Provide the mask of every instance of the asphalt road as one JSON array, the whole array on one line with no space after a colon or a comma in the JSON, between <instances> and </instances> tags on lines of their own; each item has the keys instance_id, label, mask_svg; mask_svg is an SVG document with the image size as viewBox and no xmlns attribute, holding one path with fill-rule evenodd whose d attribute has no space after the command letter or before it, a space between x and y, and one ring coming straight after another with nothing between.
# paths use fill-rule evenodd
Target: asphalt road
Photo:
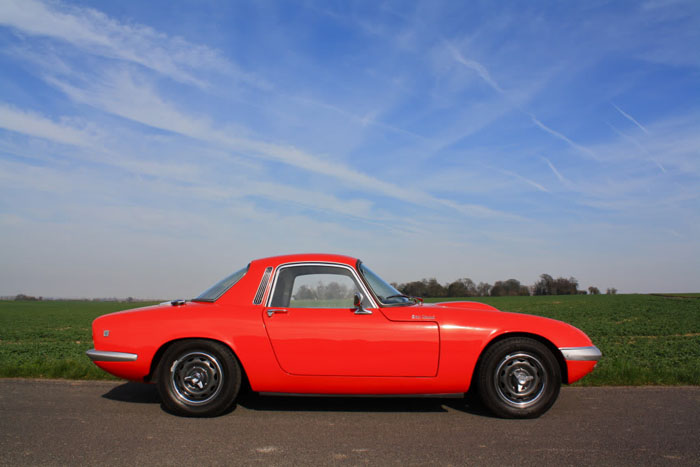
<instances>
[{"instance_id":1,"label":"asphalt road","mask_svg":"<svg viewBox=\"0 0 700 467\"><path fill-rule=\"evenodd\" d=\"M190 419L173 416L162 410L154 387L132 383L59 381L0 379L0 465L424 465L700 465L700 387L582 388L563 388L559 400L547 414L537 420L500 420L492 417L480 409L455 400L402 398L304 398L247 396L231 413L214 419Z\"/></svg>"}]
</instances>

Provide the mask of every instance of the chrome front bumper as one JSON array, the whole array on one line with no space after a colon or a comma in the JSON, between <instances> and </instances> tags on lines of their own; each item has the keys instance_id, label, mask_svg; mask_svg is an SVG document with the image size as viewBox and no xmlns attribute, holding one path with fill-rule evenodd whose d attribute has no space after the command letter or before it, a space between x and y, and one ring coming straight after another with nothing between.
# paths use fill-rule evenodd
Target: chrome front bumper
<instances>
[{"instance_id":1,"label":"chrome front bumper","mask_svg":"<svg viewBox=\"0 0 700 467\"><path fill-rule=\"evenodd\" d=\"M100 351L93 349L89 349L91 350L86 351L86 355L93 361L110 362L129 362L136 361L138 357L138 354L119 352L104 351Z\"/></svg>"},{"instance_id":2,"label":"chrome front bumper","mask_svg":"<svg viewBox=\"0 0 700 467\"><path fill-rule=\"evenodd\" d=\"M598 361L601 359L602 355L601 351L595 346L589 346L585 347L567 347L559 348L565 360L570 361Z\"/></svg>"}]
</instances>

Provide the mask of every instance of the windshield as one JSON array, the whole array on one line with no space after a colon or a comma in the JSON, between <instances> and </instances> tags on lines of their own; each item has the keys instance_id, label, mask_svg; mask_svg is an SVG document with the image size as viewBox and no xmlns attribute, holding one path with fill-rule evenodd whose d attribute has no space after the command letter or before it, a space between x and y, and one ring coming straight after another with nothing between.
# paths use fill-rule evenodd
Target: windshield
<instances>
[{"instance_id":1,"label":"windshield","mask_svg":"<svg viewBox=\"0 0 700 467\"><path fill-rule=\"evenodd\" d=\"M373 272L358 260L358 268L361 273L379 301L384 305L389 305L393 306L398 305L410 305L416 303L409 297L404 295Z\"/></svg>"},{"instance_id":2,"label":"windshield","mask_svg":"<svg viewBox=\"0 0 700 467\"><path fill-rule=\"evenodd\" d=\"M192 300L195 301L214 302L219 298L229 289L245 275L248 270L249 265L244 268L237 271L226 277L202 293L197 297Z\"/></svg>"}]
</instances>

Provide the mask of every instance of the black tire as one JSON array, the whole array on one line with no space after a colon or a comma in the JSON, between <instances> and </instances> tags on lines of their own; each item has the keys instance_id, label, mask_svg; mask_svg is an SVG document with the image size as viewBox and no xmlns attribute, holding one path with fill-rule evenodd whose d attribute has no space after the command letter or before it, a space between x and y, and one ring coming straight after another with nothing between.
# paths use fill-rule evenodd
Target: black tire
<instances>
[{"instance_id":1,"label":"black tire","mask_svg":"<svg viewBox=\"0 0 700 467\"><path fill-rule=\"evenodd\" d=\"M228 347L216 342L204 340L187 340L174 343L164 354L158 366L157 388L164 408L174 414L193 417L212 417L222 414L233 406L241 385L241 370L238 361Z\"/></svg>"},{"instance_id":2,"label":"black tire","mask_svg":"<svg viewBox=\"0 0 700 467\"><path fill-rule=\"evenodd\" d=\"M559 365L555 357L547 347L537 340L525 337L513 337L499 342L488 348L482 357L477 376L477 389L483 404L496 415L505 418L536 418L546 412L555 402L559 394L561 383L561 374Z\"/></svg>"}]
</instances>

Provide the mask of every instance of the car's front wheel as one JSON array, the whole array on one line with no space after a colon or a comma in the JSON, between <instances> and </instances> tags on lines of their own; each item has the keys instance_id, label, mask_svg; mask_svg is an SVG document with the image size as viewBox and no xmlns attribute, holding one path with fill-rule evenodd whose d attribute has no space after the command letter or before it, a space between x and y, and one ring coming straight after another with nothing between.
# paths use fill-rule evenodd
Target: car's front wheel
<instances>
[{"instance_id":1,"label":"car's front wheel","mask_svg":"<svg viewBox=\"0 0 700 467\"><path fill-rule=\"evenodd\" d=\"M478 392L484 405L497 415L506 418L536 418L546 412L555 402L559 394L561 383L561 374L559 365L555 357L547 347L537 340L525 337L514 337L498 342L487 349L482 358L477 377Z\"/></svg>"},{"instance_id":2,"label":"car's front wheel","mask_svg":"<svg viewBox=\"0 0 700 467\"><path fill-rule=\"evenodd\" d=\"M198 417L208 417L222 414L233 406L241 384L241 372L239 363L231 351L225 346L216 342L204 340L186 340L174 343L164 354L159 364L158 370L157 387L164 407L171 412L180 415Z\"/></svg>"}]
</instances>

